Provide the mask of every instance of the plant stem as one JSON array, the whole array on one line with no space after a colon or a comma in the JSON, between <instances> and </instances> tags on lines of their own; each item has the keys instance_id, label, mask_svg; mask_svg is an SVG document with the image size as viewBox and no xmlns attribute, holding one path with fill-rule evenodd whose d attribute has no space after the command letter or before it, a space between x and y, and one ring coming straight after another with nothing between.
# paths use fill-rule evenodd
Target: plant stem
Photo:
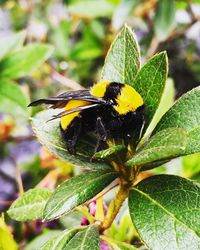
<instances>
[{"instance_id":1,"label":"plant stem","mask_svg":"<svg viewBox=\"0 0 200 250\"><path fill-rule=\"evenodd\" d=\"M102 229L105 230L110 227L112 223L119 211L124 201L128 196L129 188L128 186L122 183L121 182L120 188L114 200L112 201L111 202L108 208L107 214L102 226Z\"/></svg>"}]
</instances>

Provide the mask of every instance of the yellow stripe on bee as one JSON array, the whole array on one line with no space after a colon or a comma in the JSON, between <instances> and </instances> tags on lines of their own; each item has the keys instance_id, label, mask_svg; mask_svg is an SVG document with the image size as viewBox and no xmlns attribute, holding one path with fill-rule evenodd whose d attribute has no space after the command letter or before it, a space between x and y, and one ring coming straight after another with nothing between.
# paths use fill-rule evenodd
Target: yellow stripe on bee
<instances>
[{"instance_id":1,"label":"yellow stripe on bee","mask_svg":"<svg viewBox=\"0 0 200 250\"><path fill-rule=\"evenodd\" d=\"M124 85L121 90L120 95L119 93L116 99L117 105L114 106L115 110L121 115L126 114L131 111L133 112L139 107L143 105L143 100L139 93L132 87L128 85Z\"/></svg>"},{"instance_id":2,"label":"yellow stripe on bee","mask_svg":"<svg viewBox=\"0 0 200 250\"><path fill-rule=\"evenodd\" d=\"M91 95L98 97L104 97L107 87L110 83L110 81L105 81L107 82L100 82L96 84L92 87L90 91Z\"/></svg>"},{"instance_id":3,"label":"yellow stripe on bee","mask_svg":"<svg viewBox=\"0 0 200 250\"><path fill-rule=\"evenodd\" d=\"M61 117L61 125L62 129L64 129L65 130L73 120L74 118L78 116L81 111L77 111L77 112L72 113L65 116ZM68 110L83 106L90 104L88 103L90 102L79 100L72 100L68 102L64 109L64 110Z\"/></svg>"}]
</instances>

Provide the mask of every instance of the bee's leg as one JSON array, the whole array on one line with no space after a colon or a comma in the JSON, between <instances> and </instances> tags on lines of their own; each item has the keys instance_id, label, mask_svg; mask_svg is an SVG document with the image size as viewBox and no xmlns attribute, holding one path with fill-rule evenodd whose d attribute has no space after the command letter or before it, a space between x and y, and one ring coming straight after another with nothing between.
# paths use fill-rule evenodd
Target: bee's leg
<instances>
[{"instance_id":1,"label":"bee's leg","mask_svg":"<svg viewBox=\"0 0 200 250\"><path fill-rule=\"evenodd\" d=\"M66 140L67 144L67 148L69 153L74 155L76 154L76 150L75 148L78 140L80 136L82 127L81 120L79 119L77 119L72 126L72 129L71 134L67 141Z\"/></svg>"},{"instance_id":2,"label":"bee's leg","mask_svg":"<svg viewBox=\"0 0 200 250\"><path fill-rule=\"evenodd\" d=\"M105 126L101 117L98 117L96 123L96 131L98 139L95 149L95 152L99 151L105 148L106 146L106 141L108 138L108 136Z\"/></svg>"}]
</instances>

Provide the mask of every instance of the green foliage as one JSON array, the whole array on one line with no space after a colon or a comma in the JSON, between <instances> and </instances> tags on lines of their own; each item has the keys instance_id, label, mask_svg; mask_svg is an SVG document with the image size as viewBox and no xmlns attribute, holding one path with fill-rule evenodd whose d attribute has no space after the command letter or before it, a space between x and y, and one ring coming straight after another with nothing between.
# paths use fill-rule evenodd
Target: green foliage
<instances>
[{"instance_id":1,"label":"green foliage","mask_svg":"<svg viewBox=\"0 0 200 250\"><path fill-rule=\"evenodd\" d=\"M164 89L163 94L161 98L160 103L155 113L151 122L148 127L148 128L145 133L144 137L149 136L152 132L161 118L169 109L174 104L175 96L175 91L174 84L172 80L173 79L168 78L166 82L165 88Z\"/></svg>"},{"instance_id":2,"label":"green foliage","mask_svg":"<svg viewBox=\"0 0 200 250\"><path fill-rule=\"evenodd\" d=\"M139 183L138 185L131 189L129 196L129 207L132 220L139 234L150 249L165 249L167 244L167 249L199 249L200 245L200 240L199 236L200 228L200 224L199 215L200 201L199 197L200 193L200 187L194 183L186 179L177 176L169 175L158 175L149 178Z\"/></svg>"},{"instance_id":3,"label":"green foliage","mask_svg":"<svg viewBox=\"0 0 200 250\"><path fill-rule=\"evenodd\" d=\"M120 32L115 39L115 40L111 46L109 51L106 57L101 76L101 80L106 81L110 80L111 81L119 82L131 85L140 67L140 56L139 47L134 34L128 26L124 26L124 27Z\"/></svg>"},{"instance_id":4,"label":"green foliage","mask_svg":"<svg viewBox=\"0 0 200 250\"><path fill-rule=\"evenodd\" d=\"M28 99L18 84L13 82L12 80L22 77L28 74L33 70L39 66L49 57L52 52L53 48L49 45L37 44L30 45L22 47L25 39L26 33L27 32L23 31L4 38L0 40L0 100L1 98L0 107L0 111L11 115L17 120L27 120L29 114L27 109Z\"/></svg>"},{"instance_id":5,"label":"green foliage","mask_svg":"<svg viewBox=\"0 0 200 250\"><path fill-rule=\"evenodd\" d=\"M0 43L0 60L1 60L6 57L6 56L12 52L17 50L21 48L24 42L26 34L24 31L20 32L9 36L7 37L1 38Z\"/></svg>"},{"instance_id":6,"label":"green foliage","mask_svg":"<svg viewBox=\"0 0 200 250\"><path fill-rule=\"evenodd\" d=\"M200 146L199 142L200 140L199 134L200 136L200 111L199 113L200 107L200 87L197 87L180 98L162 118L156 127L153 133L157 133L157 132L170 127L177 127L182 128L186 130L189 138L187 146L183 154L190 154L195 153L200 151Z\"/></svg>"},{"instance_id":7,"label":"green foliage","mask_svg":"<svg viewBox=\"0 0 200 250\"><path fill-rule=\"evenodd\" d=\"M117 173L115 172L96 171L89 173L80 175L72 178L64 182L59 186L57 188L47 203L45 207L43 216L44 220L51 220L59 217L92 198L97 194L115 179L118 177Z\"/></svg>"},{"instance_id":8,"label":"green foliage","mask_svg":"<svg viewBox=\"0 0 200 250\"><path fill-rule=\"evenodd\" d=\"M43 189L35 188L36 189L31 189L18 198L12 205L7 212L8 212L9 216L14 219L20 221L35 220L39 218L42 218L43 212L45 206L47 201L51 195L52 193L51 191L47 189Z\"/></svg>"},{"instance_id":9,"label":"green foliage","mask_svg":"<svg viewBox=\"0 0 200 250\"><path fill-rule=\"evenodd\" d=\"M40 249L43 250L50 250L48 249L55 250L60 250L64 249L66 250L77 249L89 250L91 249L98 250L100 249L99 238L99 234L97 229L96 226L89 226L86 228L78 228L66 230L61 233L58 237L55 237L50 240L43 245Z\"/></svg>"},{"instance_id":10,"label":"green foliage","mask_svg":"<svg viewBox=\"0 0 200 250\"><path fill-rule=\"evenodd\" d=\"M147 143L142 146L133 157L133 158L129 160L126 164L128 166L137 165L139 166L144 165L148 165L157 161L169 159L176 157L182 154L185 150L187 143L188 139L187 134L183 129L177 128L169 128L161 131L157 133L148 140Z\"/></svg>"},{"instance_id":11,"label":"green foliage","mask_svg":"<svg viewBox=\"0 0 200 250\"><path fill-rule=\"evenodd\" d=\"M115 145L117 146L108 147L110 148L100 151L96 152L93 157L95 159L104 159L112 157L116 157L117 154L120 154L118 155L125 153L127 151L127 147L126 149L125 145Z\"/></svg>"},{"instance_id":12,"label":"green foliage","mask_svg":"<svg viewBox=\"0 0 200 250\"><path fill-rule=\"evenodd\" d=\"M17 78L24 76L28 74L40 65L49 57L53 50L52 46L47 45L37 44L33 44L22 48L10 54L1 61L0 62L0 78L16 79Z\"/></svg>"},{"instance_id":13,"label":"green foliage","mask_svg":"<svg viewBox=\"0 0 200 250\"><path fill-rule=\"evenodd\" d=\"M114 9L114 5L110 2L106 0L100 0L102 1L94 0L87 0L83 2L80 2L82 1L76 3L70 4L68 8L70 13L74 15L90 18L101 17L111 16L112 13Z\"/></svg>"},{"instance_id":14,"label":"green foliage","mask_svg":"<svg viewBox=\"0 0 200 250\"><path fill-rule=\"evenodd\" d=\"M157 38L161 41L165 40L173 29L174 28L175 16L175 1L173 0L167 0L169 1L163 0L159 0L158 2L156 11L155 16L154 25L155 31Z\"/></svg>"},{"instance_id":15,"label":"green foliage","mask_svg":"<svg viewBox=\"0 0 200 250\"><path fill-rule=\"evenodd\" d=\"M45 245L48 241L51 241L51 239L56 238L58 238L61 234L62 231L58 230L47 230L49 231L45 232L42 234L38 236L28 244L26 246L24 249L25 250L30 250L41 249L41 247Z\"/></svg>"},{"instance_id":16,"label":"green foliage","mask_svg":"<svg viewBox=\"0 0 200 250\"><path fill-rule=\"evenodd\" d=\"M1 80L0 83L0 100L1 98L0 107L0 111L8 113L20 119L23 117L28 118L28 112L27 107L28 101L25 95L18 85L15 83L9 80Z\"/></svg>"},{"instance_id":17,"label":"green foliage","mask_svg":"<svg viewBox=\"0 0 200 250\"><path fill-rule=\"evenodd\" d=\"M168 61L166 52L161 52L150 58L144 66L140 69L140 50L134 34L130 28L125 25L114 40L107 55L100 80L121 82L132 86L143 96L146 112L145 124L142 133L146 132L144 138L127 146L123 142L109 141L110 147L94 154L96 139L93 135L87 135L80 140L77 146L77 152L75 156L68 153L64 140L60 133L59 120L47 121L60 110L49 110L38 113L32 119L33 130L41 143L45 146L56 156L69 163L82 168L84 172L61 183L52 194L49 190L41 189L34 189L26 192L14 202L8 211L10 217L18 221L34 220L42 217L44 221L48 221L60 218L76 209L84 216L83 220L87 226L76 226L71 223L70 227L54 236L50 232L48 242L45 237L35 243L39 249L67 249L100 250L100 238L114 249L136 249L134 244L140 237L147 247L153 250L176 249L200 249L200 215L199 211L200 207L200 187L192 181L173 175L162 175L152 176L148 178L137 183L140 171L157 167L173 158L192 153L200 152L199 124L200 120L200 87L195 88L182 97L169 109L172 104L174 92L170 87L170 97L166 94L169 89L166 84L168 69ZM26 114L26 99L18 85L4 79L15 79L26 75L39 65L48 57L53 49L47 45L36 44L22 47L23 37L22 34L14 40L19 41L19 48L13 42L3 49L0 65L0 75L2 86L0 90L0 95L9 102L18 107ZM55 54L59 58L68 58L81 64L90 59L98 59L101 55L103 46L100 40L104 35L104 29L97 20L84 27L83 39L77 42L73 49L69 51L70 43L64 44L65 37L70 38L71 27L69 23L60 24L58 31L61 42L60 50ZM114 1L85 1L70 1L69 6L69 12L88 18L96 17L109 16L115 5ZM126 198L128 198L130 216L138 234L131 232L131 236L124 233L118 234L121 240L134 243L133 245L108 237L106 229L110 228ZM159 1L155 18L155 30L158 39L163 40L172 31L174 12L173 1ZM108 208L104 206L102 199L107 192L118 184L117 195L113 199L113 193L108 194L110 202ZM115 225L115 233L119 229L128 233L127 224L121 218L121 223ZM190 177L192 173L185 171L190 165L185 157L184 166L185 176ZM129 2L123 15L128 15L129 11L135 7L133 3ZM88 203L92 199L95 209L94 213ZM54 44L59 48L59 41L52 37ZM104 3L108 8L106 13L102 13L101 8L105 8ZM194 155L193 164L198 166L198 161ZM171 10L171 13L162 14L165 9ZM13 97L11 89L15 89L17 95ZM162 100L168 100L168 104L164 107ZM99 24L101 32L96 31ZM163 115L163 110L169 110ZM63 226L68 224L61 221ZM111 231L109 236L114 236ZM9 54L8 50L13 50ZM71 214L71 219L75 215Z\"/></svg>"},{"instance_id":18,"label":"green foliage","mask_svg":"<svg viewBox=\"0 0 200 250\"><path fill-rule=\"evenodd\" d=\"M50 249L55 250L62 250L63 248L66 249L65 247L78 231L78 229L72 228L73 229L66 230L62 232L57 236L54 237L41 246L40 247L41 250L46 250Z\"/></svg>"},{"instance_id":19,"label":"green foliage","mask_svg":"<svg viewBox=\"0 0 200 250\"><path fill-rule=\"evenodd\" d=\"M69 242L65 247L66 250L77 249L89 250L91 249L96 250L100 250L99 233L96 226L90 226L85 229L78 232Z\"/></svg>"},{"instance_id":20,"label":"green foliage","mask_svg":"<svg viewBox=\"0 0 200 250\"><path fill-rule=\"evenodd\" d=\"M147 127L152 119L158 107L164 90L167 77L168 69L168 61L167 57L166 52L161 52L150 59L142 68L137 75L136 78L133 83L133 87L140 93L144 100L144 102L146 106L146 117L145 127Z\"/></svg>"}]
</instances>

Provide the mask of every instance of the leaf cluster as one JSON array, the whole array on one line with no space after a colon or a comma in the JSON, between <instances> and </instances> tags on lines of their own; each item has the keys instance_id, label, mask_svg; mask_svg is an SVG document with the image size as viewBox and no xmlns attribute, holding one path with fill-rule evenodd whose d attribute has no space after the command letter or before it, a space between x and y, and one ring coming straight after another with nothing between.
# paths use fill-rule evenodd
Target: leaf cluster
<instances>
[{"instance_id":1,"label":"leaf cluster","mask_svg":"<svg viewBox=\"0 0 200 250\"><path fill-rule=\"evenodd\" d=\"M90 225L85 227L72 228L62 232L45 243L40 249L100 249L100 239L104 240L114 249L135 249L133 246L99 235L103 231L110 227L123 202L127 197L131 219L141 239L149 249L200 249L200 226L199 222L200 214L200 188L196 183L178 176L168 175L157 175L138 182L138 176L141 171L157 167L163 163L179 156L200 152L199 134L200 116L200 87L196 88L181 97L164 115L150 134L145 133L152 121L159 106L166 84L168 69L168 65L166 52L162 52L152 57L141 68L139 46L132 31L125 25L114 41L107 55L101 76L101 80L109 80L129 84L137 90L143 97L146 109L146 119L142 134L142 139L128 149L121 145L115 145L101 152L96 153L92 162L94 139L89 137L83 139L78 146L77 155L73 156L68 153L60 133L58 121L46 122L55 112L50 110L38 113L32 120L33 128L40 142L48 148L52 153L76 166L81 167L88 171L64 182L56 188L53 193L46 190L33 189L25 193L15 201L7 213L13 218L20 221L31 220L41 218L45 221L56 219L77 208L88 218ZM85 204L95 197L96 202L100 204L97 210L101 208L102 204L98 202L101 198L105 189L116 180L119 184L119 192L110 204L103 220L98 216L93 217L81 205ZM14 71L9 70L5 76Z\"/></svg>"}]
</instances>

